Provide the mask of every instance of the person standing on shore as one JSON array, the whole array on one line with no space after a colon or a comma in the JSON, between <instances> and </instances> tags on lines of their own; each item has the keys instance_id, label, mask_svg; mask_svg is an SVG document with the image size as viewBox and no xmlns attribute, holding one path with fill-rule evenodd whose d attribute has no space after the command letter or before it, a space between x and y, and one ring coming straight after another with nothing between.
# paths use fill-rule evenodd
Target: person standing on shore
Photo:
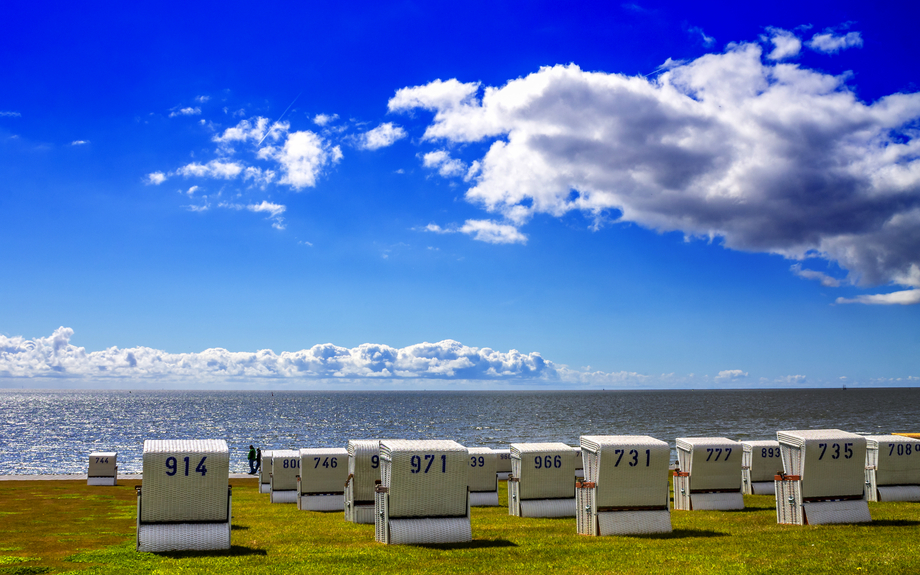
<instances>
[{"instance_id":1,"label":"person standing on shore","mask_svg":"<svg viewBox=\"0 0 920 575\"><path fill-rule=\"evenodd\" d=\"M248 460L250 468L249 475L254 475L255 473L256 451L253 445L249 446Z\"/></svg>"},{"instance_id":2,"label":"person standing on shore","mask_svg":"<svg viewBox=\"0 0 920 575\"><path fill-rule=\"evenodd\" d=\"M260 446L258 449L257 447L256 457L255 472L257 473L260 471L261 467L262 451Z\"/></svg>"}]
</instances>

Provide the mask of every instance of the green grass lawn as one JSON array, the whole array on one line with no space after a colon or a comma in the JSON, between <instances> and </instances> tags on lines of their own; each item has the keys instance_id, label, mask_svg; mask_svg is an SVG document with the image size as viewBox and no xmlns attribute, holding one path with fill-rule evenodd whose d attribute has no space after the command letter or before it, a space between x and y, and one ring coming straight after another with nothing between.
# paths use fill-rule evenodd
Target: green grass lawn
<instances>
[{"instance_id":1,"label":"green grass lawn","mask_svg":"<svg viewBox=\"0 0 920 575\"><path fill-rule=\"evenodd\" d=\"M0 481L0 575L51 573L109 574L184 573L240 574L345 573L663 573L675 574L704 573L920 573L920 503L870 503L872 524L823 526L777 526L772 496L745 496L746 510L731 512L672 512L673 534L631 537L588 537L576 535L575 519L527 519L508 516L506 507L472 509L473 543L441 546L386 546L374 542L373 526L345 523L342 513L299 512L295 505L269 504L267 495L259 495L256 479L233 480L232 548L228 551L151 554L135 552L135 482L126 482L116 487L90 487L81 481ZM505 483L501 483L501 503L505 505Z\"/></svg>"}]
</instances>

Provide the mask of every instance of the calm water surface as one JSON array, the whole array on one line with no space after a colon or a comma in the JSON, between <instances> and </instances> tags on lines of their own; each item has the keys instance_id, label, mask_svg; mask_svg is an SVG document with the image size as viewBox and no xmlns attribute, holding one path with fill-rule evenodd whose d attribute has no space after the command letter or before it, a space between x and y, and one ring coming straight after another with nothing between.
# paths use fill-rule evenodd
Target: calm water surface
<instances>
[{"instance_id":1,"label":"calm water surface","mask_svg":"<svg viewBox=\"0 0 920 575\"><path fill-rule=\"evenodd\" d=\"M144 439L225 439L231 447L231 472L249 471L246 456L250 442L264 449L343 446L351 439L393 438L408 439L453 439L467 446L502 447L514 442L560 441L577 446L581 434L643 434L670 442L673 450L675 437L723 436L735 439L775 439L776 430L836 428L860 434L920 431L920 388L878 389L658 391L371 392L101 391L0 391L0 474L85 473L90 451L118 451L119 472L140 472Z\"/></svg>"}]
</instances>

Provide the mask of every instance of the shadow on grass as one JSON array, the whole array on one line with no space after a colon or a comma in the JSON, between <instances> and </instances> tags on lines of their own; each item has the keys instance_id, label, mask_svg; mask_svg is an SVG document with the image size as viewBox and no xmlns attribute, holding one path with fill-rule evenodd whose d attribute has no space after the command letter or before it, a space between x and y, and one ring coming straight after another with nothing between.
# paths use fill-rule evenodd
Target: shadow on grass
<instances>
[{"instance_id":1,"label":"shadow on grass","mask_svg":"<svg viewBox=\"0 0 920 575\"><path fill-rule=\"evenodd\" d=\"M251 528L248 526L240 525L236 525L232 524L230 529L234 531L239 530L247 530Z\"/></svg>"},{"instance_id":2,"label":"shadow on grass","mask_svg":"<svg viewBox=\"0 0 920 575\"><path fill-rule=\"evenodd\" d=\"M251 556L267 556L267 551L263 549L257 549L233 544L229 550L195 551L178 551L154 553L156 555L175 559L182 558L217 557L232 556L236 557Z\"/></svg>"},{"instance_id":3,"label":"shadow on grass","mask_svg":"<svg viewBox=\"0 0 920 575\"><path fill-rule=\"evenodd\" d=\"M493 540L474 540L470 542L447 544L419 544L414 546L430 549L447 550L472 549L476 549L500 547L517 547L518 545L508 540L497 539Z\"/></svg>"},{"instance_id":4,"label":"shadow on grass","mask_svg":"<svg viewBox=\"0 0 920 575\"><path fill-rule=\"evenodd\" d=\"M920 521L914 520L874 520L869 523L865 523L851 524L854 525L872 527L895 527L916 526L920 525Z\"/></svg>"},{"instance_id":5,"label":"shadow on grass","mask_svg":"<svg viewBox=\"0 0 920 575\"><path fill-rule=\"evenodd\" d=\"M762 511L775 511L775 506L747 506L742 509L722 510L719 512L724 513L742 513Z\"/></svg>"},{"instance_id":6,"label":"shadow on grass","mask_svg":"<svg viewBox=\"0 0 920 575\"><path fill-rule=\"evenodd\" d=\"M669 533L647 534L642 534L634 535L634 537L645 539L672 539L695 538L705 538L726 537L730 534L709 530L681 529L676 529Z\"/></svg>"}]
</instances>

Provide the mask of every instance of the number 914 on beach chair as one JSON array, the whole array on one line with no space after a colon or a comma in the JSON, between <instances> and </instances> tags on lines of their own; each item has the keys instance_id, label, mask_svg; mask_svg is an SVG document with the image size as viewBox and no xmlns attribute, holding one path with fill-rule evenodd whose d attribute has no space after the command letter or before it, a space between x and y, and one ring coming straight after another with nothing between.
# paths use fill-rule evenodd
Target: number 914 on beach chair
<instances>
[{"instance_id":1,"label":"number 914 on beach chair","mask_svg":"<svg viewBox=\"0 0 920 575\"><path fill-rule=\"evenodd\" d=\"M697 437L693 438L676 438L679 468L674 472L674 510L731 510L744 508L743 496L741 491L742 477L741 453L743 448L740 443L721 437Z\"/></svg>"},{"instance_id":2,"label":"number 914 on beach chair","mask_svg":"<svg viewBox=\"0 0 920 575\"><path fill-rule=\"evenodd\" d=\"M408 440L385 440L380 442L381 484L375 488L375 541L391 544L431 544L467 542L472 540L468 491L469 454L466 448L454 441Z\"/></svg>"},{"instance_id":3,"label":"number 914 on beach chair","mask_svg":"<svg viewBox=\"0 0 920 575\"><path fill-rule=\"evenodd\" d=\"M576 483L577 511L577 533L584 535L627 535L671 532L667 475L670 457L670 449L667 443L647 436L581 436L581 451L584 462L585 481Z\"/></svg>"},{"instance_id":4,"label":"number 914 on beach chair","mask_svg":"<svg viewBox=\"0 0 920 575\"><path fill-rule=\"evenodd\" d=\"M893 435L872 435L867 437L866 475L867 497L868 501L920 501L920 440L908 437Z\"/></svg>"},{"instance_id":5,"label":"number 914 on beach chair","mask_svg":"<svg viewBox=\"0 0 920 575\"><path fill-rule=\"evenodd\" d=\"M320 511L344 511L344 486L348 473L348 451L343 448L312 448L300 450L300 474L297 480L298 490L297 502L299 510Z\"/></svg>"},{"instance_id":6,"label":"number 914 on beach chair","mask_svg":"<svg viewBox=\"0 0 920 575\"><path fill-rule=\"evenodd\" d=\"M231 521L231 493L229 483L229 450L224 440L148 440L144 442L142 486L137 489L137 532L136 547L138 551L151 552L194 550L218 550L230 548Z\"/></svg>"},{"instance_id":7,"label":"number 914 on beach chair","mask_svg":"<svg viewBox=\"0 0 920 575\"><path fill-rule=\"evenodd\" d=\"M525 517L575 517L575 466L574 449L562 443L511 443L512 473L508 480L508 493L509 515Z\"/></svg>"},{"instance_id":8,"label":"number 914 on beach chair","mask_svg":"<svg viewBox=\"0 0 920 575\"><path fill-rule=\"evenodd\" d=\"M866 442L865 437L835 429L816 430L778 431L777 438L781 447L784 473L775 477L777 522L781 524L821 524L870 522L871 518L864 492L865 482Z\"/></svg>"}]
</instances>

